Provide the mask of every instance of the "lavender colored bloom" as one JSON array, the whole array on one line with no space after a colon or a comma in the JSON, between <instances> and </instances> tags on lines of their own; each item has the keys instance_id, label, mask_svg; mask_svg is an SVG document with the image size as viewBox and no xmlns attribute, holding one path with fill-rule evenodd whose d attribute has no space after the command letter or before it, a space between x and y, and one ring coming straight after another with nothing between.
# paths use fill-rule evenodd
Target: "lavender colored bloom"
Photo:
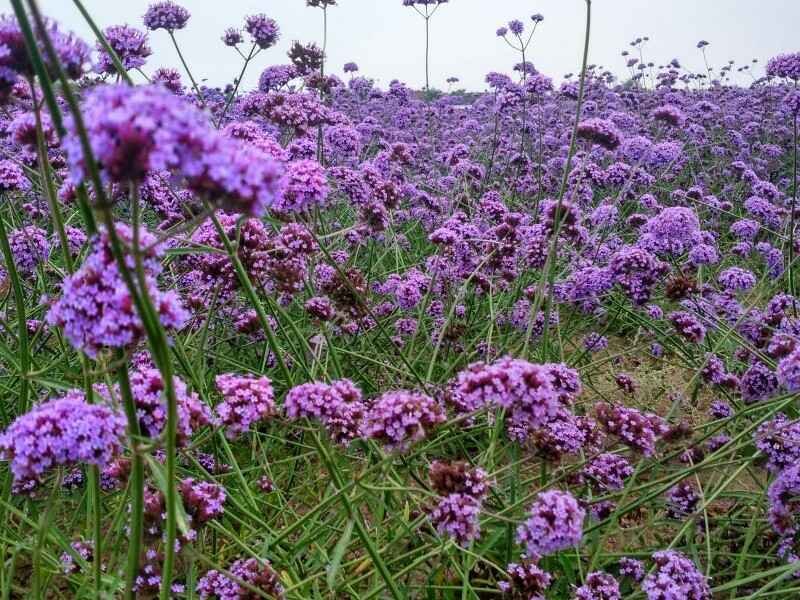
<instances>
[{"instance_id":1,"label":"lavender colored bloom","mask_svg":"<svg viewBox=\"0 0 800 600\"><path fill-rule=\"evenodd\" d=\"M240 30L236 28L230 27L225 30L223 35L221 39L225 45L230 47L234 47L243 42L243 37Z\"/></svg>"},{"instance_id":2,"label":"lavender colored bloom","mask_svg":"<svg viewBox=\"0 0 800 600\"><path fill-rule=\"evenodd\" d=\"M778 381L784 388L791 392L795 392L800 391L800 346L799 346L779 362L776 373Z\"/></svg>"},{"instance_id":3,"label":"lavender colored bloom","mask_svg":"<svg viewBox=\"0 0 800 600\"><path fill-rule=\"evenodd\" d=\"M612 121L596 118L591 118L579 123L577 133L579 138L587 140L608 150L614 150L620 145L622 138L621 133Z\"/></svg>"},{"instance_id":4,"label":"lavender colored bloom","mask_svg":"<svg viewBox=\"0 0 800 600\"><path fill-rule=\"evenodd\" d=\"M81 541L75 541L69 545L75 553L87 563L91 564L93 560L93 546L89 543ZM68 575L73 575L79 573L81 569L80 564L78 564L72 554L68 552L64 552L60 557L63 572Z\"/></svg>"},{"instance_id":5,"label":"lavender colored bloom","mask_svg":"<svg viewBox=\"0 0 800 600\"><path fill-rule=\"evenodd\" d=\"M598 570L587 575L586 580L584 585L576 589L575 594L575 600L620 600L621 596L618 582L614 577Z\"/></svg>"},{"instance_id":6,"label":"lavender colored bloom","mask_svg":"<svg viewBox=\"0 0 800 600\"><path fill-rule=\"evenodd\" d=\"M197 593L202 600L212 599L217 600L239 600L253 596L253 592L241 585L237 580L243 581L254 587L267 597L281 600L285 599L285 590L277 573L268 561L263 561L253 558L236 560L227 570L236 580L231 579L219 571L215 570L208 571L197 583Z\"/></svg>"},{"instance_id":7,"label":"lavender colored bloom","mask_svg":"<svg viewBox=\"0 0 800 600\"><path fill-rule=\"evenodd\" d=\"M582 537L582 527L586 512L570 493L557 490L551 490L539 493L530 510L530 517L517 528L517 542L525 544L528 554L532 556L548 555L580 544Z\"/></svg>"},{"instance_id":8,"label":"lavender colored bloom","mask_svg":"<svg viewBox=\"0 0 800 600\"><path fill-rule=\"evenodd\" d=\"M31 187L30 183L21 167L15 161L7 160L0 160L0 192L25 191Z\"/></svg>"},{"instance_id":9,"label":"lavender colored bloom","mask_svg":"<svg viewBox=\"0 0 800 600\"><path fill-rule=\"evenodd\" d=\"M301 160L288 163L287 184L282 199L273 207L280 212L294 213L303 212L312 208L322 206L327 198L329 192L324 168L317 162L313 160Z\"/></svg>"},{"instance_id":10,"label":"lavender colored bloom","mask_svg":"<svg viewBox=\"0 0 800 600\"><path fill-rule=\"evenodd\" d=\"M345 62L343 69L345 73L354 73L359 71L359 67L358 66L355 62L347 62L346 64Z\"/></svg>"},{"instance_id":11,"label":"lavender colored bloom","mask_svg":"<svg viewBox=\"0 0 800 600\"><path fill-rule=\"evenodd\" d=\"M287 393L283 405L283 409L289 419L294 420L305 418L320 421L326 428L334 440L345 445L354 439L362 436L365 408L360 390L348 379L334 381L330 384L312 382L296 386Z\"/></svg>"},{"instance_id":12,"label":"lavender colored bloom","mask_svg":"<svg viewBox=\"0 0 800 600\"><path fill-rule=\"evenodd\" d=\"M104 467L122 448L121 441L125 433L125 418L104 405L86 403L82 390L71 390L63 397L46 402L35 407L29 412L17 418L0 436L0 459L10 462L10 470L16 483L25 482L37 482L49 469L60 465L67 466L83 463Z\"/></svg>"},{"instance_id":13,"label":"lavender colored bloom","mask_svg":"<svg viewBox=\"0 0 800 600\"><path fill-rule=\"evenodd\" d=\"M277 90L283 87L293 79L295 79L299 74L295 66L291 64L286 65L273 65L266 68L260 75L258 87L260 91L266 93L270 91Z\"/></svg>"},{"instance_id":14,"label":"lavender colored bloom","mask_svg":"<svg viewBox=\"0 0 800 600\"><path fill-rule=\"evenodd\" d=\"M460 404L469 410L474 410L487 404L494 404L508 410L511 422L524 426L531 430L541 426L559 414L561 404L553 373L546 365L536 365L523 360L505 357L490 365L476 362L458 375L452 389Z\"/></svg>"},{"instance_id":15,"label":"lavender colored bloom","mask_svg":"<svg viewBox=\"0 0 800 600\"><path fill-rule=\"evenodd\" d=\"M596 332L592 332L586 336L583 341L584 347L591 352L598 352L608 347L608 339L604 336L601 335Z\"/></svg>"},{"instance_id":16,"label":"lavender colored bloom","mask_svg":"<svg viewBox=\"0 0 800 600\"><path fill-rule=\"evenodd\" d=\"M718 419L727 418L733 415L733 410L730 405L726 402L721 400L716 400L711 403L709 411L713 417Z\"/></svg>"},{"instance_id":17,"label":"lavender colored bloom","mask_svg":"<svg viewBox=\"0 0 800 600\"><path fill-rule=\"evenodd\" d=\"M643 233L639 241L639 245L658 254L679 255L694 245L695 236L699 230L699 220L694 211L685 207L677 206L663 209L659 214L649 219L642 229Z\"/></svg>"},{"instance_id":18,"label":"lavender colored bloom","mask_svg":"<svg viewBox=\"0 0 800 600\"><path fill-rule=\"evenodd\" d=\"M777 472L800 461L800 420L791 421L782 413L778 413L774 418L761 424L754 435L755 447L766 456L768 460L767 467L770 471Z\"/></svg>"},{"instance_id":19,"label":"lavender colored bloom","mask_svg":"<svg viewBox=\"0 0 800 600\"><path fill-rule=\"evenodd\" d=\"M429 472L431 486L435 492L441 496L446 496L452 494L461 494L472 497L481 502L488 494L487 473L481 468L469 468L468 464L464 462L449 463L441 461L435 461L430 465Z\"/></svg>"},{"instance_id":20,"label":"lavender colored bloom","mask_svg":"<svg viewBox=\"0 0 800 600\"><path fill-rule=\"evenodd\" d=\"M785 78L794 81L800 80L800 53L789 53L778 55L770 59L767 64L766 70L768 75L772 77Z\"/></svg>"},{"instance_id":21,"label":"lavender colored bloom","mask_svg":"<svg viewBox=\"0 0 800 600\"><path fill-rule=\"evenodd\" d=\"M624 557L619 560L620 573L622 576L629 577L636 582L639 582L643 580L645 576L645 570L644 563L640 560Z\"/></svg>"},{"instance_id":22,"label":"lavender colored bloom","mask_svg":"<svg viewBox=\"0 0 800 600\"><path fill-rule=\"evenodd\" d=\"M521 21L517 20L513 20L508 23L508 29L514 34L518 36L522 34L524 29L524 25Z\"/></svg>"},{"instance_id":23,"label":"lavender colored bloom","mask_svg":"<svg viewBox=\"0 0 800 600\"><path fill-rule=\"evenodd\" d=\"M685 121L685 116L681 110L672 105L664 105L657 108L653 111L653 118L657 120L665 123L674 127L678 127L683 125Z\"/></svg>"},{"instance_id":24,"label":"lavender colored bloom","mask_svg":"<svg viewBox=\"0 0 800 600\"><path fill-rule=\"evenodd\" d=\"M649 600L710 600L711 594L706 578L696 567L693 562L680 552L672 550L655 552L652 557L657 569L645 578L642 584L642 589Z\"/></svg>"},{"instance_id":25,"label":"lavender colored bloom","mask_svg":"<svg viewBox=\"0 0 800 600\"><path fill-rule=\"evenodd\" d=\"M375 439L383 443L387 449L395 451L404 451L413 443L424 438L429 431L446 420L444 409L437 401L422 393L402 390L385 392L374 402L365 415L364 430L364 437Z\"/></svg>"},{"instance_id":26,"label":"lavender colored bloom","mask_svg":"<svg viewBox=\"0 0 800 600\"><path fill-rule=\"evenodd\" d=\"M472 496L458 493L452 493L442 498L431 511L429 515L432 524L440 535L453 538L460 545L466 547L473 541L480 537L480 527L478 519L481 507L480 502Z\"/></svg>"},{"instance_id":27,"label":"lavender colored bloom","mask_svg":"<svg viewBox=\"0 0 800 600\"><path fill-rule=\"evenodd\" d=\"M552 575L542 570L534 560L526 560L519 564L513 562L506 567L510 580L501 582L497 585L503 593L503 597L515 600L545 600L544 593L552 581Z\"/></svg>"},{"instance_id":28,"label":"lavender colored bloom","mask_svg":"<svg viewBox=\"0 0 800 600\"><path fill-rule=\"evenodd\" d=\"M115 25L104 30L104 35L109 45L115 52L125 70L135 69L143 66L152 52L148 44L148 34L128 25ZM113 74L117 72L111 57L99 41L97 43L98 61L95 68L98 73L105 74Z\"/></svg>"},{"instance_id":29,"label":"lavender colored bloom","mask_svg":"<svg viewBox=\"0 0 800 600\"><path fill-rule=\"evenodd\" d=\"M262 13L248 16L245 21L245 31L251 35L254 44L262 49L266 49L275 45L280 35L280 31L276 22Z\"/></svg>"},{"instance_id":30,"label":"lavender colored bloom","mask_svg":"<svg viewBox=\"0 0 800 600\"><path fill-rule=\"evenodd\" d=\"M221 517L224 512L224 503L226 499L226 493L223 486L210 482L196 481L192 478L187 478L182 481L179 487L184 506L191 517L198 523L203 523Z\"/></svg>"},{"instance_id":31,"label":"lavender colored bloom","mask_svg":"<svg viewBox=\"0 0 800 600\"><path fill-rule=\"evenodd\" d=\"M183 29L190 18L190 13L184 8L168 0L152 3L143 17L143 21L146 28L154 31L160 29L164 29L171 33L176 30Z\"/></svg>"},{"instance_id":32,"label":"lavender colored bloom","mask_svg":"<svg viewBox=\"0 0 800 600\"><path fill-rule=\"evenodd\" d=\"M740 379L739 386L744 401L749 404L755 402L770 399L778 390L779 379L766 365L759 361L756 361L750 366Z\"/></svg>"},{"instance_id":33,"label":"lavender colored bloom","mask_svg":"<svg viewBox=\"0 0 800 600\"><path fill-rule=\"evenodd\" d=\"M582 471L582 476L594 487L599 490L606 491L614 491L623 489L625 480L633 474L633 469L628 460L623 457L616 454L609 453L605 453L597 456L590 462L585 465Z\"/></svg>"},{"instance_id":34,"label":"lavender colored bloom","mask_svg":"<svg viewBox=\"0 0 800 600\"><path fill-rule=\"evenodd\" d=\"M251 425L263 421L275 413L274 393L271 382L268 377L240 376L230 373L216 376L216 385L223 397L223 402L217 405L216 412L222 425L226 427L226 438L234 439L243 433L249 430Z\"/></svg>"},{"instance_id":35,"label":"lavender colored bloom","mask_svg":"<svg viewBox=\"0 0 800 600\"><path fill-rule=\"evenodd\" d=\"M667 504L667 514L670 518L677 519L684 519L693 514L700 500L700 497L693 485L685 481L677 484L670 489L666 494Z\"/></svg>"},{"instance_id":36,"label":"lavender colored bloom","mask_svg":"<svg viewBox=\"0 0 800 600\"><path fill-rule=\"evenodd\" d=\"M47 315L48 323L62 328L67 339L73 346L93 358L104 348L127 348L141 340L144 334L144 328L112 253L108 233L103 231L95 241L93 250L76 272L65 279L62 285L62 295L51 307ZM148 292L162 324L165 328L180 329L189 318L175 291L161 292L156 285L156 278L162 270L160 260L163 255L163 248L157 244L155 236L145 231L140 231L140 248L150 249L143 257ZM133 238L132 231L126 224L116 224L117 234L125 245L131 245ZM133 256L127 256L128 268L133 268Z\"/></svg>"},{"instance_id":37,"label":"lavender colored bloom","mask_svg":"<svg viewBox=\"0 0 800 600\"><path fill-rule=\"evenodd\" d=\"M723 271L718 275L718 279L721 285L727 290L731 291L748 290L755 286L756 279L752 272L738 267L732 267Z\"/></svg>"},{"instance_id":38,"label":"lavender colored bloom","mask_svg":"<svg viewBox=\"0 0 800 600\"><path fill-rule=\"evenodd\" d=\"M647 456L654 455L656 440L667 431L666 423L659 417L653 413L644 414L636 409L619 406L615 406L605 403L599 403L596 410L598 420L607 432L620 438L622 442Z\"/></svg>"},{"instance_id":39,"label":"lavender colored bloom","mask_svg":"<svg viewBox=\"0 0 800 600\"><path fill-rule=\"evenodd\" d=\"M181 81L180 73L175 69L163 67L155 70L151 78L152 83L162 85L170 91L179 95L184 92L184 87Z\"/></svg>"},{"instance_id":40,"label":"lavender colored bloom","mask_svg":"<svg viewBox=\"0 0 800 600\"><path fill-rule=\"evenodd\" d=\"M11 231L8 235L9 244L14 258L15 265L21 274L29 276L34 275L37 267L48 259L50 252L50 244L47 238L47 233L42 229L34 225L30 225Z\"/></svg>"},{"instance_id":41,"label":"lavender colored bloom","mask_svg":"<svg viewBox=\"0 0 800 600\"><path fill-rule=\"evenodd\" d=\"M675 311L667 315L676 332L687 340L693 343L701 343L705 337L706 333L706 328L696 316L688 312L682 311Z\"/></svg>"}]
</instances>

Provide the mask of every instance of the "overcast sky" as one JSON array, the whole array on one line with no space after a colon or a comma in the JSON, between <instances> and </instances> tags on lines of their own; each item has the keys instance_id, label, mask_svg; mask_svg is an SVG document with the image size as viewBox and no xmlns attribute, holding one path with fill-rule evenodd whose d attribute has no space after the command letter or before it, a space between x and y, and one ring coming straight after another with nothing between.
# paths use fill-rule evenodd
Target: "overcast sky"
<instances>
[{"instance_id":1,"label":"overcast sky","mask_svg":"<svg viewBox=\"0 0 800 600\"><path fill-rule=\"evenodd\" d=\"M643 51L645 60L661 64L677 57L684 66L698 72L704 70L702 57L695 44L703 38L710 43L706 53L712 66L720 66L733 58L739 65L759 57L756 75L763 74L764 61L777 53L800 50L796 32L800 17L800 0L594 0L590 62L605 66L621 77L627 74L621 53L635 37L649 36L650 41ZM484 89L484 75L490 71L508 71L519 58L495 33L496 28L517 17L529 27L532 13L540 13L546 18L537 29L528 57L538 69L559 81L565 73L578 71L584 29L585 7L583 0L453 0L441 6L431 21L431 86L446 88L445 78L456 76L468 90ZM383 87L395 77L416 87L424 84L424 20L411 8L402 6L402 0L339 0L339 6L329 9L328 70L341 75L344 62L357 61L362 74L376 79ZM282 30L279 45L259 54L245 79L245 88L253 87L261 70L270 64L286 63L286 51L292 40L322 42L322 11L305 7L305 0L180 0L192 15L187 28L176 33L182 49L196 77L205 78L210 85L224 85L238 75L242 61L233 49L225 47L219 38L226 27L243 25L245 15L262 12L275 19ZM141 17L147 8L148 0L82 0L100 27L124 23L143 28ZM70 0L39 0L44 12L91 41L91 34ZM159 66L180 66L166 32L159 31L149 34L154 53L144 70L151 71ZM739 75L740 83L749 83L749 77Z\"/></svg>"}]
</instances>

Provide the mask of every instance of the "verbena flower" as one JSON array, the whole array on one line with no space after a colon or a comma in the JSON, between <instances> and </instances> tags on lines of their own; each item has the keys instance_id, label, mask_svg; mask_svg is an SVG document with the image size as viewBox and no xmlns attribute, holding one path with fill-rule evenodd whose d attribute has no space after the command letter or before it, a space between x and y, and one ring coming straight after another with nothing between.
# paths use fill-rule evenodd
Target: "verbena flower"
<instances>
[{"instance_id":1,"label":"verbena flower","mask_svg":"<svg viewBox=\"0 0 800 600\"><path fill-rule=\"evenodd\" d=\"M104 405L87 403L81 390L71 390L62 397L41 404L16 419L0 436L0 458L9 462L15 483L39 481L49 470L57 466L69 466L81 463L104 467L121 451L126 422L123 416Z\"/></svg>"},{"instance_id":2,"label":"verbena flower","mask_svg":"<svg viewBox=\"0 0 800 600\"><path fill-rule=\"evenodd\" d=\"M215 383L223 398L223 402L217 405L215 410L221 425L226 428L225 434L228 439L233 439L250 429L252 425L264 421L275 413L274 394L270 378L240 375L229 373L216 376Z\"/></svg>"},{"instance_id":3,"label":"verbena flower","mask_svg":"<svg viewBox=\"0 0 800 600\"><path fill-rule=\"evenodd\" d=\"M530 517L517 528L517 542L524 544L529 555L545 556L580 544L582 537L582 529L585 516L585 511L570 493L557 490L551 490L540 492L530 509Z\"/></svg>"}]
</instances>

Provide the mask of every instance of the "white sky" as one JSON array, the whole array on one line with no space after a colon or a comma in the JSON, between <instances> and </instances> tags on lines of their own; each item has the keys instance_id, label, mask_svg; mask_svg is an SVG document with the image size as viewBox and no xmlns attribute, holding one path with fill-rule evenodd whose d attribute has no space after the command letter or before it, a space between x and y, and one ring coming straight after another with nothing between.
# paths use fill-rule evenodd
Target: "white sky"
<instances>
[{"instance_id":1,"label":"white sky","mask_svg":"<svg viewBox=\"0 0 800 600\"><path fill-rule=\"evenodd\" d=\"M675 57L694 72L705 70L696 44L701 38L710 42L707 52L711 66L720 66L732 58L742 65L756 56L761 61L756 75L762 74L765 61L776 53L800 50L796 32L800 17L800 0L594 0L590 62L610 68L620 77L627 74L620 52L636 37L649 36L651 41L645 48L645 60L661 64ZM513 17L524 21L528 28L531 14L542 13L546 20L538 26L528 57L539 70L559 80L564 73L578 71L584 28L585 6L583 0L449 0L432 19L431 86L446 88L445 78L456 75L468 90L484 90L483 78L488 71L508 71L519 58L494 32ZM357 61L363 73L385 86L394 77L419 88L424 82L424 22L412 8L402 7L402 0L339 0L339 6L329 9L328 70L341 75L344 62ZM322 42L322 11L305 7L305 0L180 0L193 15L186 29L177 32L178 41L196 77L221 86L237 77L242 62L237 53L220 42L223 30L230 26L241 27L246 15L262 12L275 19L282 30L280 43L257 57L245 79L244 88L253 87L264 66L287 62L285 53L292 40ZM100 27L124 23L143 28L141 17L148 6L148 0L82 0ZM91 41L91 33L70 0L40 0L42 11ZM166 32L160 30L149 35L154 52L145 68L148 73L159 66L181 67ZM738 76L741 83L749 83L749 76Z\"/></svg>"}]
</instances>

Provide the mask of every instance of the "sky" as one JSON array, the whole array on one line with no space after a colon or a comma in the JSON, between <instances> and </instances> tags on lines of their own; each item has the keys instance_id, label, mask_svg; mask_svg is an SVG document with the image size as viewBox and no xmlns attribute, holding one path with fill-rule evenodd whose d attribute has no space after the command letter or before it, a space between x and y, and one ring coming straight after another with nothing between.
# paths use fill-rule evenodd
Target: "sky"
<instances>
[{"instance_id":1,"label":"sky","mask_svg":"<svg viewBox=\"0 0 800 600\"><path fill-rule=\"evenodd\" d=\"M676 57L685 67L697 72L704 71L703 58L695 46L702 38L710 43L706 50L709 63L716 68L732 60L743 65L758 57L755 75L761 75L767 59L776 54L800 50L795 28L800 20L800 0L593 0L589 62L604 66L622 78L628 73L621 54L637 36L651 38L643 50L645 62L663 64ZM485 90L484 76L491 71L509 72L520 57L494 34L497 28L516 18L531 26L530 15L541 12L545 19L538 27L526 57L539 70L559 82L565 73L579 71L586 15L584 0L452 0L441 6L431 20L431 86L447 90L446 78L459 77L459 86L472 91ZM322 42L322 10L305 7L305 0L178 0L192 15L186 29L176 32L180 47L195 77L215 86L231 82L241 70L242 60L234 50L223 45L219 38L226 27L242 27L245 16L263 12L277 21L281 29L280 43L256 56L243 81L244 90L255 87L259 74L266 66L287 62L286 51L293 40ZM343 76L342 65L352 60L360 66L361 74L374 79L383 87L396 78L418 88L424 85L424 20L411 8L402 6L402 0L339 0L339 5L328 10L328 71ZM101 27L124 23L141 28L148 0L82 0L85 7ZM39 0L43 12L88 40L93 40L90 30L70 0ZM144 70L150 72L160 66L181 67L166 31L150 32L150 44L154 52ZM749 84L749 76L738 74L738 83Z\"/></svg>"}]
</instances>

